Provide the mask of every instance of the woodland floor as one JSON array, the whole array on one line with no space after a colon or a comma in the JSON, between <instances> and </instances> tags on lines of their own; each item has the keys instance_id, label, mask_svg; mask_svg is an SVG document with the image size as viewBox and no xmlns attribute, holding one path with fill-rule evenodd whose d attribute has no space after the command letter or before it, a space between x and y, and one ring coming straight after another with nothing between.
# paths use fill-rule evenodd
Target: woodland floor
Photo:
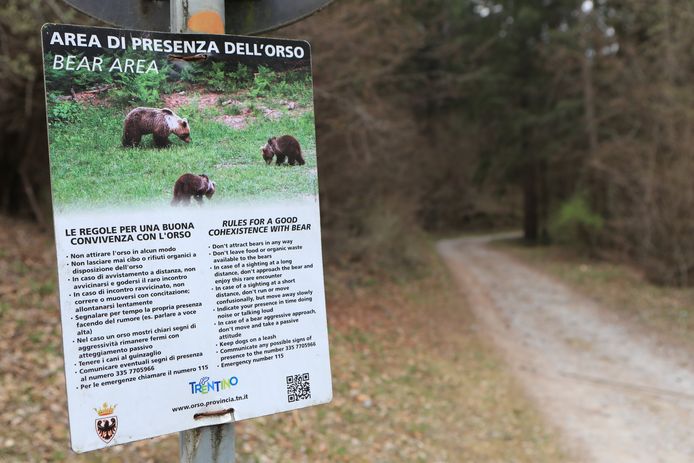
<instances>
[{"instance_id":1,"label":"woodland floor","mask_svg":"<svg viewBox=\"0 0 694 463\"><path fill-rule=\"evenodd\" d=\"M334 397L332 404L238 423L237 428L237 460L241 462L521 462L565 462L556 440L491 345L480 337L476 323L442 265L433 258L429 276L407 283L349 287L349 273L329 268L327 275ZM0 217L0 318L2 325L0 340L0 462L172 462L178 459L178 439L176 434L76 456L69 448L54 250L51 234L38 232L33 225Z\"/></svg>"},{"instance_id":2,"label":"woodland floor","mask_svg":"<svg viewBox=\"0 0 694 463\"><path fill-rule=\"evenodd\" d=\"M613 278L608 284L598 279L585 286L574 280L571 288L545 270L564 269L566 279L573 274L567 261L555 258L550 265L533 252L510 248L512 257L488 246L493 237L483 236L441 241L438 247L465 294L486 335L496 344L541 411L559 430L564 441L576 460L595 463L629 462L634 463L684 463L694 461L694 440L691 435L694 424L694 362L683 335L688 332L691 340L691 324L687 323L688 306L677 290L656 290L645 282L629 271L613 266ZM591 273L586 262L576 265L579 273ZM684 318L684 323L679 323L672 317L673 312ZM525 261L533 262L532 268Z\"/></svg>"}]
</instances>

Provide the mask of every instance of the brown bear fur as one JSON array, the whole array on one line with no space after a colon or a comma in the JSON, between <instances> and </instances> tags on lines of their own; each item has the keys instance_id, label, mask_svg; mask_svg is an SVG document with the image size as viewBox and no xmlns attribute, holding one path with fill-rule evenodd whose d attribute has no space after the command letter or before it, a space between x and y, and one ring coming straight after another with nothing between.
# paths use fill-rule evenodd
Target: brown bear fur
<instances>
[{"instance_id":1,"label":"brown bear fur","mask_svg":"<svg viewBox=\"0 0 694 463\"><path fill-rule=\"evenodd\" d=\"M287 158L289 165L296 165L294 164L304 165L305 161L303 157L300 145L297 139L290 135L285 135L280 137L274 137L270 138L265 146L261 148L263 158L268 165L272 163L273 156L276 156L276 165L282 165Z\"/></svg>"},{"instance_id":2,"label":"brown bear fur","mask_svg":"<svg viewBox=\"0 0 694 463\"><path fill-rule=\"evenodd\" d=\"M205 196L210 199L216 191L216 186L214 182L209 180L208 176L203 174L199 175L187 173L180 176L174 185L172 205L177 205L181 203L188 206L193 196L199 204L202 204L202 197Z\"/></svg>"},{"instance_id":3,"label":"brown bear fur","mask_svg":"<svg viewBox=\"0 0 694 463\"><path fill-rule=\"evenodd\" d=\"M178 117L171 109L166 108L160 109L154 108L138 107L129 112L124 121L124 131L122 139L122 143L124 147L133 147L138 146L143 135L152 133L155 146L160 148L168 146L169 142L168 137L172 132L182 140L187 143L191 142L190 133L190 128L187 119Z\"/></svg>"}]
</instances>

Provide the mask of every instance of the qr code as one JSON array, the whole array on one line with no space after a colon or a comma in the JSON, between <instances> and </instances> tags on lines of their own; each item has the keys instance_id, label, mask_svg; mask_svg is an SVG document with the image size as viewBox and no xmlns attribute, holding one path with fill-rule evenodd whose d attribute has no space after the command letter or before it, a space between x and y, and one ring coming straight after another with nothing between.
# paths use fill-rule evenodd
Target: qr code
<instances>
[{"instance_id":1,"label":"qr code","mask_svg":"<svg viewBox=\"0 0 694 463\"><path fill-rule=\"evenodd\" d=\"M302 373L304 374L291 375L286 377L288 403L294 402L311 398L311 394L309 373Z\"/></svg>"}]
</instances>

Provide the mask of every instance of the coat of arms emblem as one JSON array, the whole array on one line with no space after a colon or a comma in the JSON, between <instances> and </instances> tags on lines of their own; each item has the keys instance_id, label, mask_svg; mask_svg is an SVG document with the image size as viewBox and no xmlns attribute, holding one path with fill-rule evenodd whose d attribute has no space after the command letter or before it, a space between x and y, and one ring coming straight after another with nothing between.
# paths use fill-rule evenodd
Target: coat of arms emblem
<instances>
[{"instance_id":1,"label":"coat of arms emblem","mask_svg":"<svg viewBox=\"0 0 694 463\"><path fill-rule=\"evenodd\" d=\"M116 405L109 405L105 401L101 408L97 409L94 409L99 416L99 418L95 420L95 426L96 432L100 439L106 443L111 442L115 436L118 426L118 420L116 416L111 416L115 409Z\"/></svg>"}]
</instances>

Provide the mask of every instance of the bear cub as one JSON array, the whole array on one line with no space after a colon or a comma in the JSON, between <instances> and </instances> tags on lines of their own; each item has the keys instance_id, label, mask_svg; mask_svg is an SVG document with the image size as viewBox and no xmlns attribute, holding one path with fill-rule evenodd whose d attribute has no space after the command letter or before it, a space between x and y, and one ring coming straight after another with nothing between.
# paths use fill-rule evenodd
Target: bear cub
<instances>
[{"instance_id":1,"label":"bear cub","mask_svg":"<svg viewBox=\"0 0 694 463\"><path fill-rule=\"evenodd\" d=\"M202 197L204 196L210 199L216 191L216 184L208 178L205 174L198 175L187 173L180 176L174 185L173 194L173 199L170 205L175 206L182 202L185 205L189 205L193 196L199 204L202 204Z\"/></svg>"},{"instance_id":2,"label":"bear cub","mask_svg":"<svg viewBox=\"0 0 694 463\"><path fill-rule=\"evenodd\" d=\"M176 135L183 141L187 143L191 142L190 133L190 128L187 119L178 117L172 110L167 108L159 109L155 108L137 107L128 113L124 121L124 130L122 140L123 147L134 147L138 146L143 135L152 133L155 146L159 148L165 147L169 145L168 137L172 133Z\"/></svg>"},{"instance_id":3,"label":"bear cub","mask_svg":"<svg viewBox=\"0 0 694 463\"><path fill-rule=\"evenodd\" d=\"M280 137L271 137L261 149L263 158L268 165L272 163L273 156L276 156L276 165L282 165L287 158L289 165L296 165L294 164L304 165L305 161L303 157L300 145L297 139L290 135L285 135Z\"/></svg>"}]
</instances>

